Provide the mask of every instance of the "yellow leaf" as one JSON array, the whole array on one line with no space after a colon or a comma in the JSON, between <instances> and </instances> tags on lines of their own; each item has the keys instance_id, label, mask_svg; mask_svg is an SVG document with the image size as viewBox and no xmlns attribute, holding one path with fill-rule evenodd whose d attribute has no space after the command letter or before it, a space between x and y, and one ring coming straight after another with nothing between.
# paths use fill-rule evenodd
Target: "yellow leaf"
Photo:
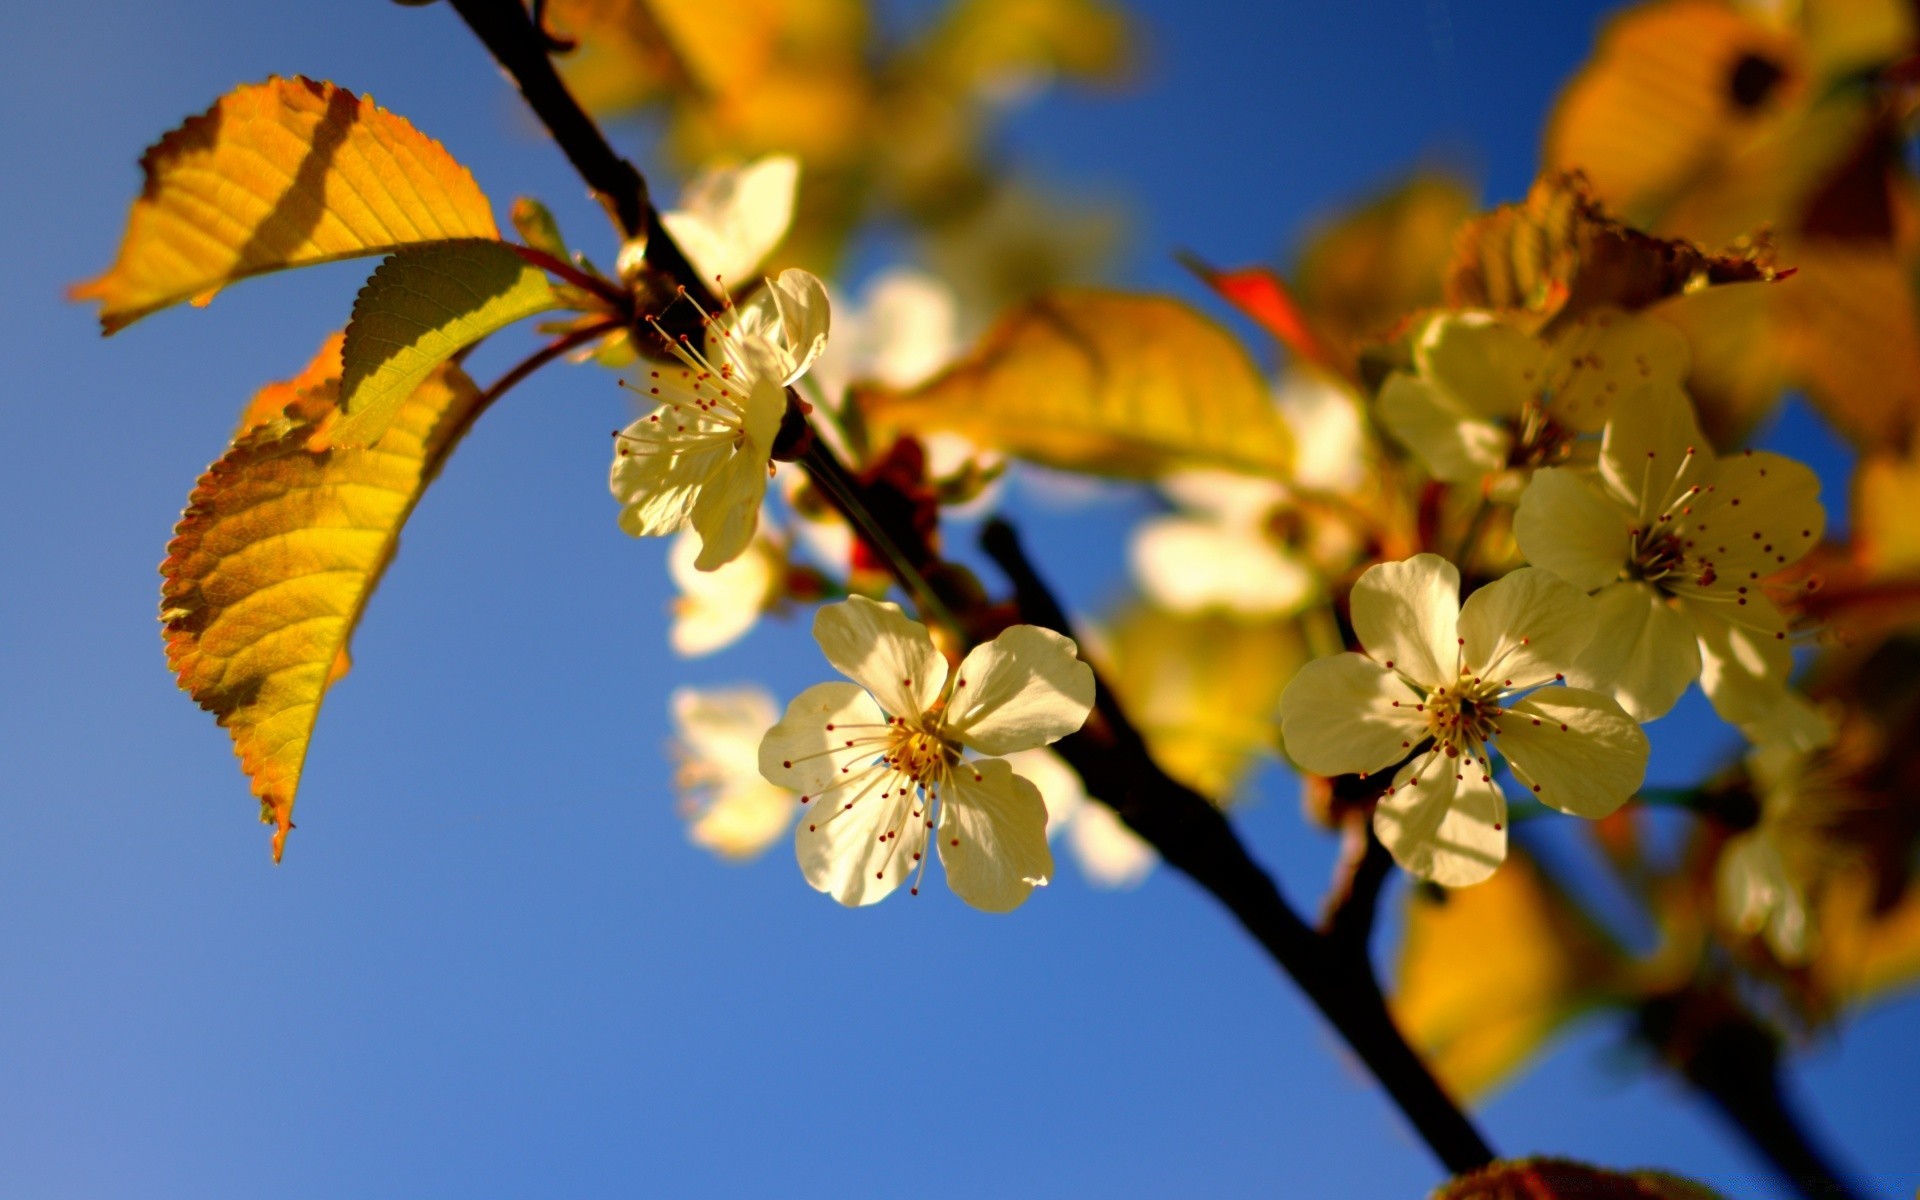
<instances>
[{"instance_id":1,"label":"yellow leaf","mask_svg":"<svg viewBox=\"0 0 1920 1200\"><path fill-rule=\"evenodd\" d=\"M475 412L480 393L457 367L442 365L401 407L378 449L327 449L328 427L334 418L342 339L336 334L299 378L328 380L306 388L276 416L256 420L197 482L162 565L162 618L169 662L182 686L231 733L237 755L261 803L262 820L274 825L273 854L280 858L314 724L327 687L345 668L347 642L397 543L398 531Z\"/></svg>"},{"instance_id":2,"label":"yellow leaf","mask_svg":"<svg viewBox=\"0 0 1920 1200\"><path fill-rule=\"evenodd\" d=\"M1915 521L1915 513L1920 510L1920 459L1878 452L1861 458L1855 471L1853 509L1855 550L1867 570L1881 577L1898 576L1920 577L1920 521Z\"/></svg>"},{"instance_id":3,"label":"yellow leaf","mask_svg":"<svg viewBox=\"0 0 1920 1200\"><path fill-rule=\"evenodd\" d=\"M1448 892L1438 901L1417 890L1410 891L1408 924L1401 952L1394 1011L1410 1040L1425 1053L1437 1077L1452 1090L1469 1097L1483 1093L1515 1069L1562 1025L1606 997L1616 985L1624 961L1618 949L1588 923L1530 859L1516 851L1485 883Z\"/></svg>"},{"instance_id":4,"label":"yellow leaf","mask_svg":"<svg viewBox=\"0 0 1920 1200\"><path fill-rule=\"evenodd\" d=\"M1056 73L1089 78L1114 77L1126 66L1129 54L1129 32L1125 12L1097 0L960 0L949 7L915 64L918 69L936 71L960 87L987 89L1024 84Z\"/></svg>"},{"instance_id":5,"label":"yellow leaf","mask_svg":"<svg viewBox=\"0 0 1920 1200\"><path fill-rule=\"evenodd\" d=\"M1920 420L1920 310L1911 273L1886 246L1810 238L1797 254L1798 276L1777 289L1781 324L1775 349L1825 416L1858 446L1883 449L1908 445Z\"/></svg>"},{"instance_id":6,"label":"yellow leaf","mask_svg":"<svg viewBox=\"0 0 1920 1200\"><path fill-rule=\"evenodd\" d=\"M1498 1162L1454 1180L1434 1192L1429 1200L1718 1200L1718 1194L1705 1186L1663 1172L1639 1170L1624 1172L1605 1170L1566 1160L1539 1158Z\"/></svg>"},{"instance_id":7,"label":"yellow leaf","mask_svg":"<svg viewBox=\"0 0 1920 1200\"><path fill-rule=\"evenodd\" d=\"M159 141L143 155L144 188L132 209L118 257L109 272L72 290L73 299L100 301L102 327L108 334L147 314L258 273L389 251L404 245L460 237L498 238L489 204L467 170L405 120L326 82L276 78L239 88Z\"/></svg>"},{"instance_id":8,"label":"yellow leaf","mask_svg":"<svg viewBox=\"0 0 1920 1200\"><path fill-rule=\"evenodd\" d=\"M1836 1005L1858 1006L1920 980L1920 887L1910 886L1890 908L1877 912L1874 900L1874 881L1868 872L1853 871L1834 878L1820 900L1818 919L1820 938L1812 965L1817 988Z\"/></svg>"},{"instance_id":9,"label":"yellow leaf","mask_svg":"<svg viewBox=\"0 0 1920 1200\"><path fill-rule=\"evenodd\" d=\"M382 263L359 294L345 336L340 402L341 418L329 439L334 446L365 446L377 442L400 406L432 371L456 353L509 324L558 306L558 295L541 271L525 263L513 247L497 241L471 239L441 242L401 250Z\"/></svg>"},{"instance_id":10,"label":"yellow leaf","mask_svg":"<svg viewBox=\"0 0 1920 1200\"><path fill-rule=\"evenodd\" d=\"M1063 289L1043 296L1001 318L968 357L916 390L894 393L872 390L861 397L871 423L885 432L947 431L1052 467L1123 476L1151 476L1176 467L1210 465L1271 474L1283 473L1291 463L1291 442L1262 378L1240 345L1220 326L1172 298Z\"/></svg>"}]
</instances>

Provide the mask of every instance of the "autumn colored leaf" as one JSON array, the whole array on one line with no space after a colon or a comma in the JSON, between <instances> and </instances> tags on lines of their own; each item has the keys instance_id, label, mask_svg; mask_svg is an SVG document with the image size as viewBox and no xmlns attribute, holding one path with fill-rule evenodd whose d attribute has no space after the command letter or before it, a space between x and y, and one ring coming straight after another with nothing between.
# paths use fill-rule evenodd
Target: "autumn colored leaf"
<instances>
[{"instance_id":1,"label":"autumn colored leaf","mask_svg":"<svg viewBox=\"0 0 1920 1200\"><path fill-rule=\"evenodd\" d=\"M1258 266L1227 270L1214 269L1197 258L1186 258L1184 264L1221 297L1259 325L1302 361L1351 376L1352 362L1324 341L1280 274L1272 269Z\"/></svg>"},{"instance_id":2,"label":"autumn colored leaf","mask_svg":"<svg viewBox=\"0 0 1920 1200\"><path fill-rule=\"evenodd\" d=\"M113 268L70 292L74 299L99 301L102 329L109 334L158 309L189 299L203 300L228 283L265 272L390 251L402 246L451 238L498 238L489 203L466 169L403 119L330 83L277 77L237 89L151 146L142 159L144 181Z\"/></svg>"},{"instance_id":3,"label":"autumn colored leaf","mask_svg":"<svg viewBox=\"0 0 1920 1200\"><path fill-rule=\"evenodd\" d=\"M1215 466L1272 474L1284 473L1291 463L1291 441L1260 374L1239 344L1220 326L1175 299L1063 288L1002 316L968 357L919 388L907 392L867 391L860 396L863 410L875 428L891 432L953 432L1005 452L1058 468L1132 477L1152 476L1179 466Z\"/></svg>"},{"instance_id":4,"label":"autumn colored leaf","mask_svg":"<svg viewBox=\"0 0 1920 1200\"><path fill-rule=\"evenodd\" d=\"M1561 1159L1538 1158L1495 1163L1452 1181L1433 1193L1430 1200L1718 1200L1718 1194L1705 1186L1658 1171L1613 1172Z\"/></svg>"},{"instance_id":5,"label":"autumn colored leaf","mask_svg":"<svg viewBox=\"0 0 1920 1200\"><path fill-rule=\"evenodd\" d=\"M1825 416L1856 445L1876 449L1909 446L1920 423L1920 313L1912 267L1899 262L1888 247L1818 239L1805 242L1799 276L1780 291L1777 353Z\"/></svg>"},{"instance_id":6,"label":"autumn colored leaf","mask_svg":"<svg viewBox=\"0 0 1920 1200\"><path fill-rule=\"evenodd\" d=\"M919 68L937 71L961 87L989 89L1006 81L1062 74L1087 78L1111 78L1126 68L1130 56L1129 31L1124 11L1098 0L962 0L950 6L917 59Z\"/></svg>"},{"instance_id":7,"label":"autumn colored leaf","mask_svg":"<svg viewBox=\"0 0 1920 1200\"><path fill-rule=\"evenodd\" d=\"M1467 1096L1481 1095L1508 1075L1557 1030L1618 987L1625 960L1618 949L1585 920L1530 859L1516 851L1485 883L1447 892L1440 902L1410 891L1407 929L1402 948L1394 1010L1409 1039L1426 1053L1433 1071L1450 1089Z\"/></svg>"},{"instance_id":8,"label":"autumn colored leaf","mask_svg":"<svg viewBox=\"0 0 1920 1200\"><path fill-rule=\"evenodd\" d=\"M278 400L295 393L276 417L249 406L249 425L196 484L162 565L162 619L168 659L181 685L228 730L266 822L274 825L273 857L281 856L312 731L327 688L344 668L346 646L374 587L396 549L398 532L454 443L474 416L480 395L459 368L443 363L400 407L378 449L332 449L328 436L334 420L344 338L336 334L295 382L270 386L261 396Z\"/></svg>"},{"instance_id":9,"label":"autumn colored leaf","mask_svg":"<svg viewBox=\"0 0 1920 1200\"><path fill-rule=\"evenodd\" d=\"M714 100L746 94L767 70L778 48L784 14L778 0L551 0L546 15L553 29L581 40L581 55L565 64L569 78L589 106L602 109L621 109L671 89Z\"/></svg>"},{"instance_id":10,"label":"autumn colored leaf","mask_svg":"<svg viewBox=\"0 0 1920 1200\"><path fill-rule=\"evenodd\" d=\"M1364 343L1387 337L1409 315L1439 303L1444 269L1451 258L1456 232L1478 207L1474 190L1454 177L1421 173L1317 230L1306 242L1293 275L1294 293L1303 309L1335 345L1351 356Z\"/></svg>"},{"instance_id":11,"label":"autumn colored leaf","mask_svg":"<svg viewBox=\"0 0 1920 1200\"><path fill-rule=\"evenodd\" d=\"M1628 227L1605 213L1578 172L1542 175L1523 203L1503 206L1461 228L1445 287L1449 305L1532 312L1544 323L1570 319L1603 306L1632 310L1712 285L1775 280L1788 274L1774 268L1770 247L1763 238L1728 253L1709 253L1685 241L1659 238Z\"/></svg>"},{"instance_id":12,"label":"autumn colored leaf","mask_svg":"<svg viewBox=\"0 0 1920 1200\"><path fill-rule=\"evenodd\" d=\"M541 271L527 264L511 246L497 241L465 239L402 249L383 262L360 292L346 331L340 392L341 418L330 436L334 446L366 446L378 441L399 408L435 368L466 347L512 323L559 306L558 295Z\"/></svg>"}]
</instances>

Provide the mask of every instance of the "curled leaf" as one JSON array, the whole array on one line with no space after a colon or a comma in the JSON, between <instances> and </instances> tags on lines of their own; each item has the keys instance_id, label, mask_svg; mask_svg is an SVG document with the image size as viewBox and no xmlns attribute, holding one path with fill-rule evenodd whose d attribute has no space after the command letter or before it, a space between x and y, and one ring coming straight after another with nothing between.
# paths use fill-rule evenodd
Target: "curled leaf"
<instances>
[{"instance_id":1,"label":"curled leaf","mask_svg":"<svg viewBox=\"0 0 1920 1200\"><path fill-rule=\"evenodd\" d=\"M489 203L465 167L403 119L331 83L277 77L236 89L153 145L142 158L144 189L134 204L115 264L104 275L71 289L72 299L99 301L102 327L109 334L158 309L205 296L236 280L275 270L391 251L400 246L451 238L498 238Z\"/></svg>"},{"instance_id":2,"label":"curled leaf","mask_svg":"<svg viewBox=\"0 0 1920 1200\"><path fill-rule=\"evenodd\" d=\"M1291 441L1259 373L1240 345L1224 329L1186 305L1170 298L1065 288L1045 295L1002 316L968 357L915 390L862 392L860 402L872 426L892 433L944 431L1053 467L1132 477L1153 476L1178 466L1214 466L1268 474L1284 473L1291 465Z\"/></svg>"},{"instance_id":3,"label":"curled leaf","mask_svg":"<svg viewBox=\"0 0 1920 1200\"><path fill-rule=\"evenodd\" d=\"M511 246L496 240L465 239L402 249L384 261L358 295L345 336L340 402L341 418L330 439L335 446L365 446L378 441L398 409L432 371L461 350L509 324L558 306L558 295L541 271L527 264Z\"/></svg>"},{"instance_id":4,"label":"curled leaf","mask_svg":"<svg viewBox=\"0 0 1920 1200\"><path fill-rule=\"evenodd\" d=\"M311 735L326 689L345 670L347 644L368 598L396 548L398 531L475 412L481 394L458 368L443 364L401 405L378 449L330 449L343 338L334 336L300 377L308 386L272 385L261 396L279 399L296 392L277 416L249 407L249 424L195 486L164 561L161 615L169 663L184 688L228 730L267 823L274 825L273 857L281 856Z\"/></svg>"}]
</instances>

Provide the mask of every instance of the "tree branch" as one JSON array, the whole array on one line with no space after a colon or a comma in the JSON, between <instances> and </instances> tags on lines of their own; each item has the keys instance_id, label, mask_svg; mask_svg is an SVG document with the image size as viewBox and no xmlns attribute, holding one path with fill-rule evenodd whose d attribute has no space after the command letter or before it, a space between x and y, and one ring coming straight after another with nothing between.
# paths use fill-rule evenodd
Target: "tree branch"
<instances>
[{"instance_id":1,"label":"tree branch","mask_svg":"<svg viewBox=\"0 0 1920 1200\"><path fill-rule=\"evenodd\" d=\"M1468 1116L1448 1096L1394 1024L1365 951L1365 938L1319 933L1305 923L1280 893L1270 876L1252 860L1219 809L1166 775L1152 758L1110 687L1098 684L1095 712L1083 729L1053 747L1084 777L1089 793L1108 804L1167 860L1217 897L1305 993L1372 1072L1448 1171L1458 1175L1486 1165L1496 1156ZM1026 558L1011 525L995 519L982 531L982 546L1011 579L1022 619L1073 637L1064 612ZM1378 892L1376 882L1360 891Z\"/></svg>"}]
</instances>

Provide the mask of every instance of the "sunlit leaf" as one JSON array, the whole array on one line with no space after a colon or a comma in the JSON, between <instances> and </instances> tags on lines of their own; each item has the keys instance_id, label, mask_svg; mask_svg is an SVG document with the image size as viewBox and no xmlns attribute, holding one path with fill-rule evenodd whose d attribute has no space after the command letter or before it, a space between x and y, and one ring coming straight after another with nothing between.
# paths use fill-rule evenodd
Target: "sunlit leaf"
<instances>
[{"instance_id":1,"label":"sunlit leaf","mask_svg":"<svg viewBox=\"0 0 1920 1200\"><path fill-rule=\"evenodd\" d=\"M1424 1051L1434 1072L1449 1088L1467 1097L1483 1093L1506 1077L1563 1025L1604 998L1618 982L1624 961L1620 951L1588 923L1530 859L1516 850L1488 881L1435 898L1412 890L1393 1009L1411 1041Z\"/></svg>"},{"instance_id":2,"label":"sunlit leaf","mask_svg":"<svg viewBox=\"0 0 1920 1200\"><path fill-rule=\"evenodd\" d=\"M145 186L133 206L118 257L109 272L72 290L73 299L99 300L102 328L110 334L139 317L183 300L205 297L233 281L268 271L390 251L401 246L450 238L496 238L490 206L467 170L405 120L329 83L296 77L240 87L151 147L142 158Z\"/></svg>"},{"instance_id":3,"label":"sunlit leaf","mask_svg":"<svg viewBox=\"0 0 1920 1200\"><path fill-rule=\"evenodd\" d=\"M1097 0L960 0L949 7L915 63L922 70L938 70L958 86L990 89L1029 86L1032 80L1054 74L1096 78L1116 75L1127 62L1129 33L1123 11Z\"/></svg>"},{"instance_id":4,"label":"sunlit leaf","mask_svg":"<svg viewBox=\"0 0 1920 1200\"><path fill-rule=\"evenodd\" d=\"M1800 253L1798 277L1777 290L1780 319L1778 353L1825 416L1855 443L1867 447L1904 446L1920 424L1920 317L1911 270L1896 260L1888 247L1820 240L1808 240Z\"/></svg>"},{"instance_id":5,"label":"sunlit leaf","mask_svg":"<svg viewBox=\"0 0 1920 1200\"><path fill-rule=\"evenodd\" d=\"M904 432L946 431L1046 465L1113 475L1149 476L1180 465L1209 465L1278 474L1290 465L1291 443L1260 374L1239 344L1219 326L1182 303L1169 298L1062 289L1002 317L965 359L915 391L865 393L861 402L874 426Z\"/></svg>"},{"instance_id":6,"label":"sunlit leaf","mask_svg":"<svg viewBox=\"0 0 1920 1200\"><path fill-rule=\"evenodd\" d=\"M1891 992L1912 987L1920 978L1920 888L1909 886L1904 895L1886 911L1875 911L1872 881L1862 873L1853 873L1834 880L1822 897L1818 918L1821 939L1812 966L1820 990L1834 1001L1849 1006L1860 1005Z\"/></svg>"},{"instance_id":7,"label":"sunlit leaf","mask_svg":"<svg viewBox=\"0 0 1920 1200\"><path fill-rule=\"evenodd\" d=\"M1659 1171L1614 1172L1560 1159L1539 1158L1494 1163L1486 1168L1455 1179L1432 1194L1430 1200L1718 1200L1718 1193L1702 1185Z\"/></svg>"},{"instance_id":8,"label":"sunlit leaf","mask_svg":"<svg viewBox=\"0 0 1920 1200\"><path fill-rule=\"evenodd\" d=\"M1637 231L1608 216L1593 197L1584 179L1577 174L1549 174L1538 179L1524 202L1496 209L1461 229L1447 281L1447 301L1454 306L1517 310L1538 314L1542 321L1571 318L1604 305L1631 310L1711 285L1772 280L1783 276L1773 267L1771 251L1763 239L1730 253L1711 254L1685 241L1659 238Z\"/></svg>"},{"instance_id":9,"label":"sunlit leaf","mask_svg":"<svg viewBox=\"0 0 1920 1200\"><path fill-rule=\"evenodd\" d=\"M1361 342L1384 337L1407 315L1440 302L1444 269L1451 257L1456 232L1477 208L1474 191L1457 179L1441 175L1418 175L1317 230L1307 241L1294 272L1294 292L1302 307L1336 345L1350 355Z\"/></svg>"},{"instance_id":10,"label":"sunlit leaf","mask_svg":"<svg viewBox=\"0 0 1920 1200\"><path fill-rule=\"evenodd\" d=\"M1347 354L1330 346L1294 297L1290 288L1276 271L1262 266L1219 271L1196 259L1187 260L1188 267L1224 299L1263 328L1292 353L1305 362L1347 375L1354 369Z\"/></svg>"},{"instance_id":11,"label":"sunlit leaf","mask_svg":"<svg viewBox=\"0 0 1920 1200\"><path fill-rule=\"evenodd\" d=\"M557 295L542 272L524 262L512 247L500 242L475 239L439 243L402 250L385 260L358 295L346 333L340 399L341 418L330 436L334 446L365 446L378 440L397 410L436 367L467 346L518 320L558 306Z\"/></svg>"},{"instance_id":12,"label":"sunlit leaf","mask_svg":"<svg viewBox=\"0 0 1920 1200\"><path fill-rule=\"evenodd\" d=\"M275 826L273 850L277 860L284 846L311 734L327 687L345 668L347 643L374 587L394 552L400 527L473 415L480 395L458 368L444 364L401 406L378 449L329 449L328 429L335 418L342 336L329 341L300 378L330 380L303 390L274 418L249 410L255 421L198 481L163 562L162 618L169 662L182 686L229 731L266 822Z\"/></svg>"}]
</instances>

